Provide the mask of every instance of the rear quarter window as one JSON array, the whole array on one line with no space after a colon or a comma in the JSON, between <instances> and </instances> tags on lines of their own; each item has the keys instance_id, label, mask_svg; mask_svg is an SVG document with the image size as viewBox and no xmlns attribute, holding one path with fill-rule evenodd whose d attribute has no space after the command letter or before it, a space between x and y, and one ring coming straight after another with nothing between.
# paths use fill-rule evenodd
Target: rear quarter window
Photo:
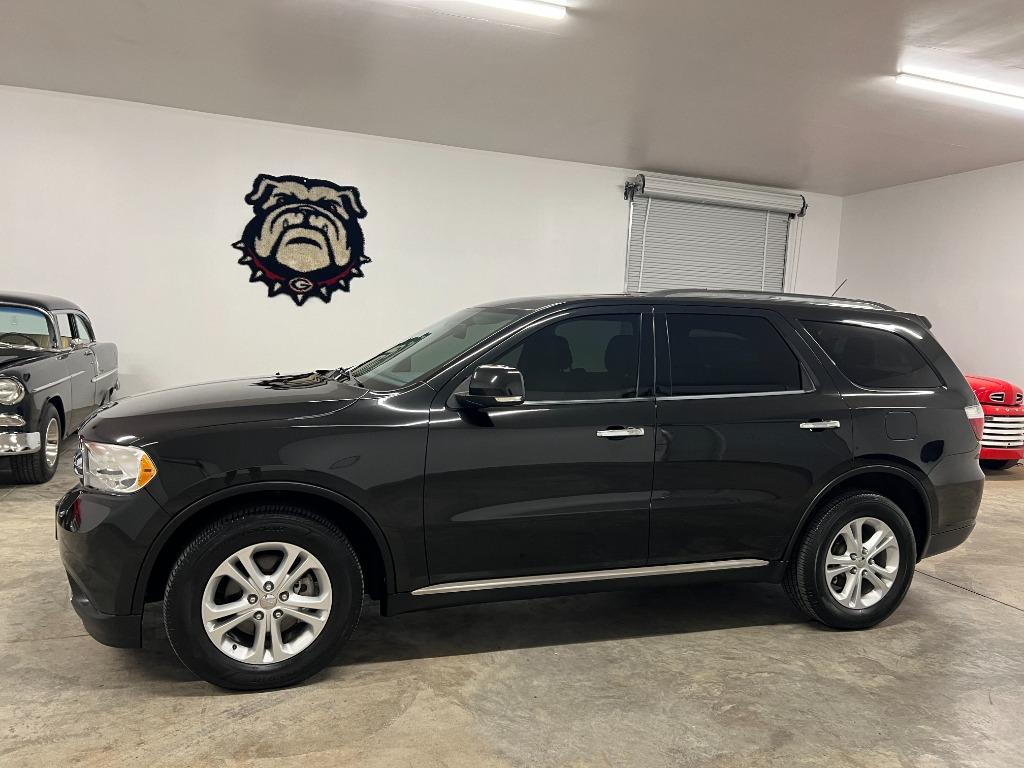
<instances>
[{"instance_id":1,"label":"rear quarter window","mask_svg":"<svg viewBox=\"0 0 1024 768\"><path fill-rule=\"evenodd\" d=\"M861 387L872 389L901 389L934 388L943 384L935 371L909 340L893 331L850 323L803 321L804 326L845 376Z\"/></svg>"}]
</instances>

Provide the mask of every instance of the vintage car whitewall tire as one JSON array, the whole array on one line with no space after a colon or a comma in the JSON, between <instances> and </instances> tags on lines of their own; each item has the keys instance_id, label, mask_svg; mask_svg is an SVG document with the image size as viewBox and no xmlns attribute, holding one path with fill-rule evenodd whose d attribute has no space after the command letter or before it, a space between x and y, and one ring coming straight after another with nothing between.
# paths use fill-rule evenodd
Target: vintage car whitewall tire
<instances>
[{"instance_id":1,"label":"vintage car whitewall tire","mask_svg":"<svg viewBox=\"0 0 1024 768\"><path fill-rule=\"evenodd\" d=\"M57 469L62 441L62 431L60 418L52 404L47 403L41 411L36 428L40 435L40 449L35 453L12 457L12 469L16 482L24 484L38 484L45 483L53 477Z\"/></svg>"}]
</instances>

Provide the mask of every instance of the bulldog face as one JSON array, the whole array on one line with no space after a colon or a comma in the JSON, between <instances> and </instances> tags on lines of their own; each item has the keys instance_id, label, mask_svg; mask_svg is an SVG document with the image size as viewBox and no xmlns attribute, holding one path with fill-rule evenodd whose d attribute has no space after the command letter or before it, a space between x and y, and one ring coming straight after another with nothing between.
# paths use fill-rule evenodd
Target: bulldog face
<instances>
[{"instance_id":1,"label":"bulldog face","mask_svg":"<svg viewBox=\"0 0 1024 768\"><path fill-rule=\"evenodd\" d=\"M356 188L325 181L292 176L274 177L263 174L256 178L252 190L244 199L253 207L254 215L236 246L246 253L240 261L253 267L253 280L262 279L270 285L270 296L287 289L300 305L305 297L315 293L328 302L333 289L347 290L350 279L362 276L360 265L369 261L363 253L363 235L357 219L367 216Z\"/></svg>"}]
</instances>

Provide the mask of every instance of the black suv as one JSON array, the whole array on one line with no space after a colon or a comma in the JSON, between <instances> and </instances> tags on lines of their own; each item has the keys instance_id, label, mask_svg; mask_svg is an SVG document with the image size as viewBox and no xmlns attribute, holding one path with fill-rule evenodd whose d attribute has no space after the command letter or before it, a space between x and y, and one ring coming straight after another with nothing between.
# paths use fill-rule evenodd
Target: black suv
<instances>
[{"instance_id":1,"label":"black suv","mask_svg":"<svg viewBox=\"0 0 1024 768\"><path fill-rule=\"evenodd\" d=\"M463 310L351 369L210 383L129 397L102 408L83 428L76 465L83 481L57 504L57 531L75 608L93 637L112 646L139 646L145 603L162 600L167 634L181 661L204 679L231 689L258 689L292 684L325 667L354 629L366 593L388 614L461 603L711 579L782 582L795 603L811 617L836 628L867 628L888 617L906 595L918 559L953 548L970 536L984 487L978 459L982 414L970 386L928 330L928 320L869 302L777 294L676 291L658 294L520 299Z\"/></svg>"}]
</instances>

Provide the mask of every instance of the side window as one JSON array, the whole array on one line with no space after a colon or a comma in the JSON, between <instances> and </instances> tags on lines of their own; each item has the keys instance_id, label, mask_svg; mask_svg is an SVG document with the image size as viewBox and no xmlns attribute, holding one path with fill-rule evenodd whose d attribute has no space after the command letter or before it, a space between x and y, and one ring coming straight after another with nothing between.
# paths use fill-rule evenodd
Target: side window
<instances>
[{"instance_id":1,"label":"side window","mask_svg":"<svg viewBox=\"0 0 1024 768\"><path fill-rule=\"evenodd\" d=\"M676 396L795 391L803 390L800 363L780 334L766 318L742 315L678 314L667 314L671 378L671 394Z\"/></svg>"},{"instance_id":2,"label":"side window","mask_svg":"<svg viewBox=\"0 0 1024 768\"><path fill-rule=\"evenodd\" d=\"M640 315L628 314L590 315L561 321L542 328L493 362L516 367L523 374L527 400L587 400L635 397L638 374Z\"/></svg>"},{"instance_id":3,"label":"side window","mask_svg":"<svg viewBox=\"0 0 1024 768\"><path fill-rule=\"evenodd\" d=\"M73 315L75 338L88 342L93 342L95 339L88 321L82 314Z\"/></svg>"},{"instance_id":4,"label":"side window","mask_svg":"<svg viewBox=\"0 0 1024 768\"><path fill-rule=\"evenodd\" d=\"M805 327L846 377L859 386L876 389L901 388L931 388L942 386L939 377L916 348L905 338L888 330L846 323L802 321Z\"/></svg>"},{"instance_id":5,"label":"side window","mask_svg":"<svg viewBox=\"0 0 1024 768\"><path fill-rule=\"evenodd\" d=\"M74 335L71 325L70 317L68 313L56 313L57 324L58 328L58 347L61 349L69 349Z\"/></svg>"}]
</instances>

